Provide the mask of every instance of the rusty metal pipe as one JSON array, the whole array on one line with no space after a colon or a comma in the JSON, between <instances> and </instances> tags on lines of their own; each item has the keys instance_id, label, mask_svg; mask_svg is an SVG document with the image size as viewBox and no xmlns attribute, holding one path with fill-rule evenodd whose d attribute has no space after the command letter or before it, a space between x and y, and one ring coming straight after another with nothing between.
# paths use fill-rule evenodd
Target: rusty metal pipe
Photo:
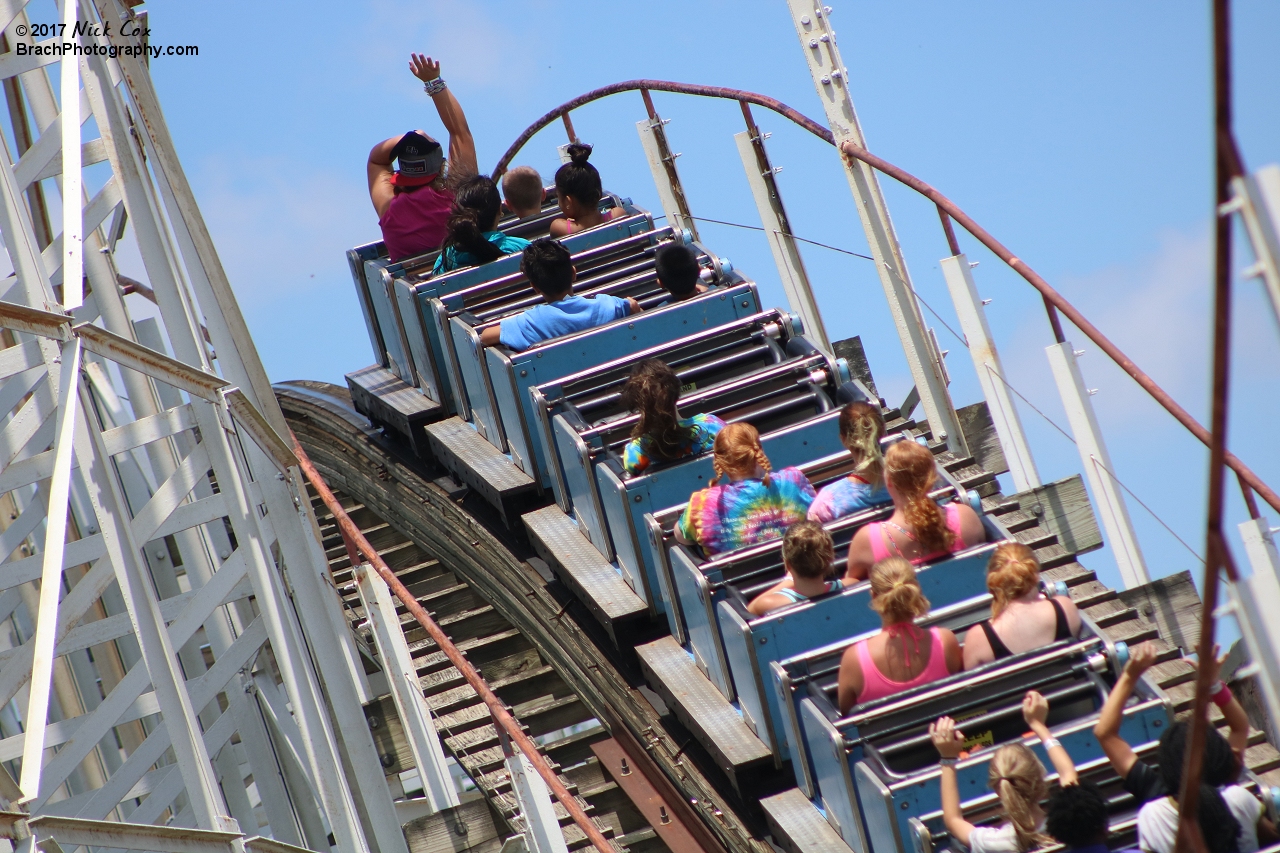
<instances>
[{"instance_id":1,"label":"rusty metal pipe","mask_svg":"<svg viewBox=\"0 0 1280 853\"><path fill-rule=\"evenodd\" d=\"M369 562L395 595L472 687L488 708L495 723L528 759L540 776L599 853L616 853L611 845L549 766L535 745L477 671L398 578L364 536L331 491L297 439L290 433L294 451L304 474L333 516L340 531Z\"/></svg>"},{"instance_id":2,"label":"rusty metal pipe","mask_svg":"<svg viewBox=\"0 0 1280 853\"><path fill-rule=\"evenodd\" d=\"M1211 434L1153 380L1045 280L950 200L930 185L879 157L849 142L841 146L842 153L860 160L923 195L939 207L1040 292L1047 303L1065 316L1199 440L1207 446L1211 445ZM1260 479L1255 473L1230 451L1224 451L1224 460L1247 484L1273 508L1280 512L1280 496Z\"/></svg>"},{"instance_id":3,"label":"rusty metal pipe","mask_svg":"<svg viewBox=\"0 0 1280 853\"><path fill-rule=\"evenodd\" d=\"M1038 274L1017 257L952 202L931 186L892 164L847 141L841 148L843 153L861 160L933 201L941 214L946 213L1025 279L1042 294L1056 342L1065 341L1058 311L1064 314L1154 399L1207 447L1210 443L1209 432ZM834 145L834 137L830 130L774 98L742 90L656 80L631 80L593 90L553 109L525 130L500 159L492 174L494 181L499 178L514 157L532 136L562 115L580 106L620 92L642 90L647 98L649 90L734 100L767 108L792 121L821 139ZM1273 508L1280 513L1280 495L1269 487L1235 455L1227 450L1224 459L1241 480ZM1239 157L1232 141L1225 149L1238 174Z\"/></svg>"},{"instance_id":4,"label":"rusty metal pipe","mask_svg":"<svg viewBox=\"0 0 1280 853\"><path fill-rule=\"evenodd\" d=\"M648 107L652 103L646 91L660 91L749 102L774 111L829 143L834 144L834 137L829 129L774 98L737 89L646 79L638 79L614 84L588 92L551 110L527 128L516 140L498 162L490 176L496 181L505 172L512 159L533 136L562 115L588 103L622 92L640 90L645 93Z\"/></svg>"}]
</instances>

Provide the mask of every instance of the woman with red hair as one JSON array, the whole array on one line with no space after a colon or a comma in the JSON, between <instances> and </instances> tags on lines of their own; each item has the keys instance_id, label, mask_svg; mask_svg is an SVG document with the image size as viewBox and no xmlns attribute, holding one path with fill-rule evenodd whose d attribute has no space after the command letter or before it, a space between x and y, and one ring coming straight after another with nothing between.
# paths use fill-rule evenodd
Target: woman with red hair
<instances>
[{"instance_id":1,"label":"woman with red hair","mask_svg":"<svg viewBox=\"0 0 1280 853\"><path fill-rule=\"evenodd\" d=\"M748 423L735 423L724 427L717 435L714 444L715 476L708 487L694 494L674 529L677 540L685 544L698 545L707 556L782 537L790 525L803 520L816 492L800 469L789 467L774 473L761 445L757 430Z\"/></svg>"},{"instance_id":2,"label":"woman with red hair","mask_svg":"<svg viewBox=\"0 0 1280 853\"><path fill-rule=\"evenodd\" d=\"M1047 597L1041 593L1040 566L1030 547L1018 542L1005 542L996 547L988 563L987 588L992 596L991 617L969 628L964 645L965 670L993 661L1073 637L1079 633L1080 619L1076 606L1068 596Z\"/></svg>"},{"instance_id":3,"label":"woman with red hair","mask_svg":"<svg viewBox=\"0 0 1280 853\"><path fill-rule=\"evenodd\" d=\"M848 553L846 581L855 582L865 579L872 564L891 556L902 556L916 566L985 541L986 535L980 518L971 508L958 502L950 503L944 511L929 495L937 480L936 464L932 452L914 441L898 441L885 454L885 483L894 506L894 513L887 521L869 523L855 534Z\"/></svg>"}]
</instances>

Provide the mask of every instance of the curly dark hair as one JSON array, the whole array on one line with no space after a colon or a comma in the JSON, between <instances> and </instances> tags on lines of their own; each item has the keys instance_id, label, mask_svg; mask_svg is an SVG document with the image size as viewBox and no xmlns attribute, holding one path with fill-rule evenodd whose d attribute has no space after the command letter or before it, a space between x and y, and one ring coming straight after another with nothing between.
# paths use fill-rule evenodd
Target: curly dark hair
<instances>
[{"instance_id":1,"label":"curly dark hair","mask_svg":"<svg viewBox=\"0 0 1280 853\"><path fill-rule=\"evenodd\" d=\"M634 440L647 436L649 443L649 455L662 460L678 459L682 450L693 438L693 427L680 425L677 402L682 387L680 379L666 363L656 358L642 360L635 366L621 393L621 403L629 410L638 412L640 417L631 434Z\"/></svg>"},{"instance_id":2,"label":"curly dark hair","mask_svg":"<svg viewBox=\"0 0 1280 853\"><path fill-rule=\"evenodd\" d=\"M1077 784L1059 787L1049 799L1045 813L1045 829L1054 839L1070 848L1078 848L1106 841L1108 830L1108 811L1106 801L1100 789L1092 782L1083 779Z\"/></svg>"}]
</instances>

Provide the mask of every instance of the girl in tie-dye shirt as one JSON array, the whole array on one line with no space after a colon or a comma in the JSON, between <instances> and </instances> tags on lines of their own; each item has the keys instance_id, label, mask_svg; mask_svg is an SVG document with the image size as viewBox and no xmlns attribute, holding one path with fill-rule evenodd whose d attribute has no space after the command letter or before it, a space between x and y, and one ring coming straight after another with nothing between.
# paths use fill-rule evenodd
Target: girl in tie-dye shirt
<instances>
[{"instance_id":1,"label":"girl in tie-dye shirt","mask_svg":"<svg viewBox=\"0 0 1280 853\"><path fill-rule=\"evenodd\" d=\"M624 447L623 462L626 472L635 475L644 472L653 461L669 461L702 454L712 449L715 438L725 424L720 418L709 414L697 414L690 418L680 418L676 403L682 390L680 379L663 361L654 358L642 361L634 369L622 391L621 402L628 409L639 413L639 418L632 432L632 440Z\"/></svg>"},{"instance_id":2,"label":"girl in tie-dye shirt","mask_svg":"<svg viewBox=\"0 0 1280 853\"><path fill-rule=\"evenodd\" d=\"M716 438L714 463L716 474L709 487L694 494L676 526L676 538L686 544L697 545L709 556L781 537L792 523L803 520L815 494L806 476L798 469L789 467L773 473L760 444L758 432L749 423L735 423L725 427Z\"/></svg>"}]
</instances>

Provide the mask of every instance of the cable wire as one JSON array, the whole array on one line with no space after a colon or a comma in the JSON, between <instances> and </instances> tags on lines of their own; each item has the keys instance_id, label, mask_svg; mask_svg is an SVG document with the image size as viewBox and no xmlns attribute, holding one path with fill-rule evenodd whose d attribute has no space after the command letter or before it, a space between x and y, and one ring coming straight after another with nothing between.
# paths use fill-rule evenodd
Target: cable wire
<instances>
[{"instance_id":1,"label":"cable wire","mask_svg":"<svg viewBox=\"0 0 1280 853\"><path fill-rule=\"evenodd\" d=\"M1104 471L1159 524L1194 557L1203 564L1204 558L1174 531L1171 527L1128 486L1096 458L1090 458ZM990 373L997 378L1024 403L1074 445L1078 445L1072 435L1034 404L1002 375L988 368ZM968 350L969 346L966 337L958 332L911 286L907 285L913 295L935 318L941 325ZM843 254L874 261L870 256L800 237L792 234L793 239ZM702 217L690 217L697 221L706 222L767 233L766 228Z\"/></svg>"}]
</instances>

